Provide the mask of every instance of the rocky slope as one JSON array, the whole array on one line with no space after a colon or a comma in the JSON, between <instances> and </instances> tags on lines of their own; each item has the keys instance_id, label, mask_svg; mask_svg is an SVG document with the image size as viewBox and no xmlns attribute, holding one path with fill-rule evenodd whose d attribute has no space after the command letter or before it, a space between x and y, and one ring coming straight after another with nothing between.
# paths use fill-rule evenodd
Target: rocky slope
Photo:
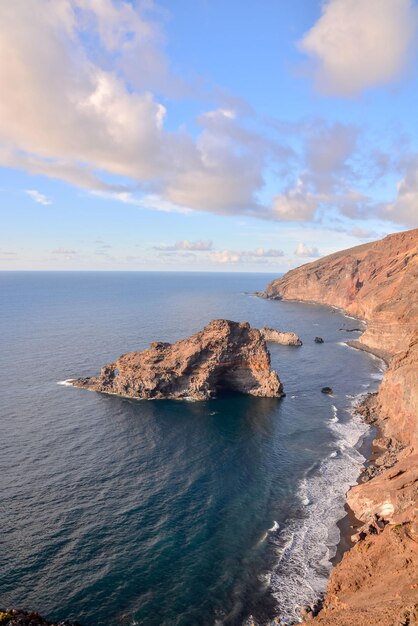
<instances>
[{"instance_id":1,"label":"rocky slope","mask_svg":"<svg viewBox=\"0 0 418 626\"><path fill-rule=\"evenodd\" d=\"M380 431L375 444L375 459L365 473L362 482L350 490L347 497L349 506L364 526L358 537L359 541L343 558L331 575L324 608L312 621L325 626L389 626L418 624L418 525L416 516L418 499L418 229L391 235L382 240L340 252L290 271L282 278L269 283L264 296L273 299L294 299L333 305L367 322L367 328L356 344L360 347L385 357L389 364L376 397L370 398L362 410L368 420L375 423Z\"/></svg>"},{"instance_id":2,"label":"rocky slope","mask_svg":"<svg viewBox=\"0 0 418 626\"><path fill-rule=\"evenodd\" d=\"M95 391L142 399L184 399L205 400L213 397L222 390L231 390L255 396L278 397L282 396L282 386L277 374L270 368L270 357L265 340L258 329L251 328L248 323L239 323L226 320L214 320L201 331L188 338L172 344L159 342L152 343L149 348L141 352L131 352L121 356L118 360L103 367L98 377L84 378L71 381L73 385Z\"/></svg>"}]
</instances>

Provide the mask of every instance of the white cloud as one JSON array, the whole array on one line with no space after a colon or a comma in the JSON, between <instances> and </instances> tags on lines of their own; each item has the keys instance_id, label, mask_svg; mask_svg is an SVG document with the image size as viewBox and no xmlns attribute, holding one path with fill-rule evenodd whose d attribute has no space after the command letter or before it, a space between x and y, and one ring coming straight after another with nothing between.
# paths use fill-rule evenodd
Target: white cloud
<instances>
[{"instance_id":1,"label":"white cloud","mask_svg":"<svg viewBox=\"0 0 418 626\"><path fill-rule=\"evenodd\" d=\"M360 239L377 239L379 238L379 234L375 231L359 227L355 227L348 231L348 235L349 234Z\"/></svg>"},{"instance_id":2,"label":"white cloud","mask_svg":"<svg viewBox=\"0 0 418 626\"><path fill-rule=\"evenodd\" d=\"M254 261L268 259L280 258L284 256L284 251L277 249L265 249L261 247L254 250L248 251L236 251L230 250L214 251L208 255L209 260L214 262L223 264L230 263L237 263Z\"/></svg>"},{"instance_id":3,"label":"white cloud","mask_svg":"<svg viewBox=\"0 0 418 626\"><path fill-rule=\"evenodd\" d=\"M227 214L244 213L258 215L262 210L255 195L264 185L263 170L269 158L279 160L284 163L292 153L281 145L243 127L232 112L220 109L202 114L198 120L201 130L192 151L188 154L188 158L168 180L164 192L164 197L172 203L218 214Z\"/></svg>"},{"instance_id":4,"label":"white cloud","mask_svg":"<svg viewBox=\"0 0 418 626\"><path fill-rule=\"evenodd\" d=\"M282 250L278 249L270 249L258 248L254 251L250 251L243 254L251 257L268 258L276 258L284 256L284 252Z\"/></svg>"},{"instance_id":5,"label":"white cloud","mask_svg":"<svg viewBox=\"0 0 418 626\"><path fill-rule=\"evenodd\" d=\"M316 195L309 191L304 181L300 178L294 187L289 189L283 193L274 197L272 205L273 213L278 219L289 221L306 221L312 219L320 203L320 199Z\"/></svg>"},{"instance_id":6,"label":"white cloud","mask_svg":"<svg viewBox=\"0 0 418 626\"><path fill-rule=\"evenodd\" d=\"M161 212L189 214L192 210L190 208L178 205L163 199L158 194L147 194L140 197L135 196L131 191L104 191L92 190L91 195L109 200L113 200L125 204L141 207L147 209L161 211Z\"/></svg>"},{"instance_id":7,"label":"white cloud","mask_svg":"<svg viewBox=\"0 0 418 626\"><path fill-rule=\"evenodd\" d=\"M307 173L304 178L312 183L316 191L328 193L341 185L341 181L347 179L351 174L350 161L356 149L359 131L355 126L338 123L331 125L318 123L307 133L305 155Z\"/></svg>"},{"instance_id":8,"label":"white cloud","mask_svg":"<svg viewBox=\"0 0 418 626\"><path fill-rule=\"evenodd\" d=\"M224 215L240 214L276 221L307 221L318 218L323 206L357 217L368 208L368 199L355 189L352 156L357 149L358 129L340 124L328 125L318 119L293 127L293 137L297 135L298 148L289 149L283 141L254 129L261 120L242 120L239 115L243 108L237 99L223 95L212 108L197 117L197 132L192 135L185 126L167 130L167 108L155 94L173 94L189 88L174 75L164 52L164 34L152 19L156 12L152 2L129 3L112 0L16 0L0 3L0 82L3 86L0 101L0 165L66 181L104 198L147 209L188 214L195 210ZM278 191L270 203L264 182L270 182L272 170L279 181ZM409 214L413 210L405 208L406 199L394 210L387 206L385 215L391 220L394 213ZM322 19L334 15L331 5L346 5L347 0L333 0L326 5ZM35 202L50 201L37 190L29 190ZM397 0L402 15L410 9L407 0ZM354 10L359 10L359 0L350 0ZM310 42L313 33L321 20L304 39ZM379 0L386 7L392 4L390 0ZM364 0L364 4L374 4L376 0Z\"/></svg>"},{"instance_id":9,"label":"white cloud","mask_svg":"<svg viewBox=\"0 0 418 626\"><path fill-rule=\"evenodd\" d=\"M201 240L193 241L185 240L181 240L172 245L165 245L165 244L154 246L154 250L165 251L204 251L208 251L212 250L213 246L213 242L210 240Z\"/></svg>"},{"instance_id":10,"label":"white cloud","mask_svg":"<svg viewBox=\"0 0 418 626\"><path fill-rule=\"evenodd\" d=\"M183 252L165 251L161 251L158 255L160 258L174 262L178 262L179 260L190 259L188 260L196 259L197 257L196 253L192 252Z\"/></svg>"},{"instance_id":11,"label":"white cloud","mask_svg":"<svg viewBox=\"0 0 418 626\"><path fill-rule=\"evenodd\" d=\"M295 184L291 185L283 192L273 197L271 216L284 221L308 221L317 217L318 209L325 206L330 206L345 211L349 207L364 205L365 197L350 188L350 184L357 179L351 162L357 150L359 131L357 127L347 124L336 123L331 125L317 119L292 125L292 133L297 133L303 139L299 161L299 175Z\"/></svg>"},{"instance_id":12,"label":"white cloud","mask_svg":"<svg viewBox=\"0 0 418 626\"><path fill-rule=\"evenodd\" d=\"M126 203L166 211L199 210L222 214L238 212L256 214L259 208L256 195L264 184L263 169L270 157L283 160L289 152L259 133L245 129L233 108L226 106L202 114L198 119L200 130L196 139L183 127L170 131L165 130L166 108L151 92L169 82L172 89L182 88L173 77L163 51L164 39L159 28L149 17L151 3L133 4L108 0L62 0L52 3L45 0L0 2L0 81L3 87L0 102L0 164L64 180L91 191L113 194L113 198ZM128 181L125 187L112 183L112 177L121 177Z\"/></svg>"},{"instance_id":13,"label":"white cloud","mask_svg":"<svg viewBox=\"0 0 418 626\"><path fill-rule=\"evenodd\" d=\"M305 257L314 258L319 257L321 256L317 247L313 246L307 246L305 243L301 242L299 243L298 243L295 251L295 255L299 257Z\"/></svg>"},{"instance_id":14,"label":"white cloud","mask_svg":"<svg viewBox=\"0 0 418 626\"><path fill-rule=\"evenodd\" d=\"M41 0L17 0L12 3L0 3L0 78L2 86L2 97L0 103L0 138L6 145L13 146L16 152L27 156L26 164L28 169L37 164L45 166L45 173L53 172L55 164L63 164L82 173L85 168L105 171L111 174L133 176L138 180L151 178L159 169L161 156L158 149L166 109L148 93L136 93L129 91L121 78L111 71L107 71L88 57L88 51L83 44L83 19L96 19L103 49L110 45L111 35L101 25L105 14L113 7L112 28L128 36L129 32L138 38L143 31L143 25L136 11L129 9L129 25L126 15L128 3L114 5L107 0L100 2L82 2L67 0L52 3ZM65 171L61 170L60 176L65 178ZM13 55L7 54L13 48Z\"/></svg>"},{"instance_id":15,"label":"white cloud","mask_svg":"<svg viewBox=\"0 0 418 626\"><path fill-rule=\"evenodd\" d=\"M418 227L418 158L410 164L408 168L405 177L397 184L397 196L392 202L380 205L378 213L380 217L411 227Z\"/></svg>"},{"instance_id":16,"label":"white cloud","mask_svg":"<svg viewBox=\"0 0 418 626\"><path fill-rule=\"evenodd\" d=\"M229 250L224 250L222 251L216 251L212 252L209 256L209 260L216 263L223 263L221 264L230 263L237 263L242 260L241 253Z\"/></svg>"},{"instance_id":17,"label":"white cloud","mask_svg":"<svg viewBox=\"0 0 418 626\"><path fill-rule=\"evenodd\" d=\"M51 251L52 254L63 255L64 255L68 256L77 254L77 251L72 249L58 248Z\"/></svg>"},{"instance_id":18,"label":"white cloud","mask_svg":"<svg viewBox=\"0 0 418 626\"><path fill-rule=\"evenodd\" d=\"M413 0L329 0L323 5L322 15L310 30L299 43L300 49L311 57L314 63L314 76L318 89L328 94L342 96L353 96L368 88L388 83L398 77L408 64L409 56L417 31L417 8Z\"/></svg>"},{"instance_id":19,"label":"white cloud","mask_svg":"<svg viewBox=\"0 0 418 626\"><path fill-rule=\"evenodd\" d=\"M35 202L42 205L48 205L52 204L51 200L46 196L38 191L36 190L26 190L25 193Z\"/></svg>"}]
</instances>

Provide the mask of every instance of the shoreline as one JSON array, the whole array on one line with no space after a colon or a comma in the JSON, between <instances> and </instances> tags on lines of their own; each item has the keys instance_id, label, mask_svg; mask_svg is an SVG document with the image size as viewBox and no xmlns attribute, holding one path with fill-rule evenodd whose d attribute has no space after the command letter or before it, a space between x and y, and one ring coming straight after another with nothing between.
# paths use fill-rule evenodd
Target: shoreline
<instances>
[{"instance_id":1,"label":"shoreline","mask_svg":"<svg viewBox=\"0 0 418 626\"><path fill-rule=\"evenodd\" d=\"M267 299L301 302L338 308L348 317L365 318L368 323L358 342L340 342L354 349L361 349L384 359L388 364L377 393L363 408L363 419L374 426L375 434L364 471L346 495L347 515L351 510L363 523L352 547L344 552L342 559L331 571L325 597L319 606L305 607L300 614L302 623L326 626L393 626L397 624L418 624L417 580L418 548L418 521L416 512L418 499L418 388L416 375L418 363L418 292L416 288L418 273L418 228L388 235L382 239L336 252L291 270L269 283L260 295ZM340 526L345 533L348 517Z\"/></svg>"},{"instance_id":2,"label":"shoreline","mask_svg":"<svg viewBox=\"0 0 418 626\"><path fill-rule=\"evenodd\" d=\"M376 440L383 436L379 415L370 410L371 399L376 397L383 381L379 381L376 391L365 393L363 398L353 407L353 415L359 416L362 421L370 426L370 430L365 436L358 449L360 453L364 452L365 461L354 485L350 486L345 495L345 515L335 523L340 533L340 538L336 547L336 554L330 559L331 567L328 578L327 590L309 605L302 605L299 610L302 626L304 626L306 618L310 620L321 614L328 591L328 587L332 574L337 566L341 563L345 555L355 547L357 542L353 539L366 524L356 516L355 513L348 503L348 495L354 487L360 486L372 478L364 479L370 467L375 467L376 460L385 454L385 449L376 445ZM349 314L341 307L312 300L304 300L293 298L273 298L263 292L255 294L261 298L274 301L296 302L300 304L306 304L319 306L341 312L346 318L357 321L364 326L358 339L354 340L342 341L347 347L365 352L381 360L385 366L385 371L389 366L393 354L387 351L370 347L358 340L367 330L367 320Z\"/></svg>"},{"instance_id":3,"label":"shoreline","mask_svg":"<svg viewBox=\"0 0 418 626\"><path fill-rule=\"evenodd\" d=\"M379 350L375 348L370 347L358 340L350 340L345 342L348 346L358 350L366 352L380 359L388 366L389 366L392 354L387 351L383 350Z\"/></svg>"},{"instance_id":4,"label":"shoreline","mask_svg":"<svg viewBox=\"0 0 418 626\"><path fill-rule=\"evenodd\" d=\"M383 435L378 416L373 422L368 421L362 412L362 409L368 407L371 398L376 396L382 382L380 382L375 392L367 392L364 396L353 408L353 413L359 416L363 422L367 423L370 428L359 448L360 453L364 453L365 461L357 479L356 485L365 484L363 479L367 474L368 467L374 466L376 459L384 455L384 449L376 446L375 441ZM342 561L344 554L353 548L356 544L353 538L357 532L364 524L361 520L357 518L353 510L349 505L347 499L347 495L354 485L347 490L345 506L346 514L337 523L340 533L340 538L335 556L330 560L333 569ZM388 368L391 356L385 351L380 351L370 348L364 344L357 340L351 340L344 343L354 349L366 352L382 360ZM353 319L357 319L367 325L366 321L349 316Z\"/></svg>"},{"instance_id":5,"label":"shoreline","mask_svg":"<svg viewBox=\"0 0 418 626\"><path fill-rule=\"evenodd\" d=\"M361 520L358 519L346 500L345 505L345 515L337 523L340 533L340 539L335 556L330 561L333 568L340 563L345 553L349 551L355 544L353 537L364 524ZM380 431L374 424L370 424L370 428L359 448L359 452L362 453L365 459L362 469L356 480L356 485L362 484L362 478L370 465L374 462L375 458L374 453L375 450L374 441L379 435ZM369 392L358 404L355 409L359 408L374 392ZM360 412L354 412L361 417L362 421L364 420Z\"/></svg>"},{"instance_id":6,"label":"shoreline","mask_svg":"<svg viewBox=\"0 0 418 626\"><path fill-rule=\"evenodd\" d=\"M343 517L335 523L340 533L340 538L336 547L336 554L330 559L331 567L328 579L327 587L332 573L336 567L341 563L345 554L349 552L355 546L357 542L354 538L365 525L363 521L356 517L354 510L349 505L347 499L348 493L356 486L362 485L370 479L363 480L367 473L369 467L374 466L376 460L383 455L385 450L375 445L375 441L382 435L382 432L377 415L373 421L369 421L365 416L363 410L368 408L371 401L377 395L378 391L366 392L360 400L353 407L352 417L357 416L365 423L369 425L369 430L365 434L357 450L366 458L354 485L350 486L345 495L346 500L344 505L345 513ZM324 593L318 596L316 600L309 605L302 605L299 610L303 626L308 615L314 617L321 614L327 592L327 588Z\"/></svg>"}]
</instances>

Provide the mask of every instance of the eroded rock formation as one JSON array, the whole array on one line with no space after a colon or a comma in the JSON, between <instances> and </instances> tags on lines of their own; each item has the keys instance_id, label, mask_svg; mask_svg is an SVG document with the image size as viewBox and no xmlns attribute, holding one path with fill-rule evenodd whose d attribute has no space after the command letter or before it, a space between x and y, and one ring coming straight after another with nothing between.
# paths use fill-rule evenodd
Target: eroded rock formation
<instances>
[{"instance_id":1,"label":"eroded rock formation","mask_svg":"<svg viewBox=\"0 0 418 626\"><path fill-rule=\"evenodd\" d=\"M377 395L369 400L363 411L367 420L376 423L380 432L374 448L380 454L366 471L361 482L349 491L347 500L356 517L367 527L373 528L373 519L383 520L382 529L361 533L362 539L346 554L331 575L323 610L310 622L328 626L377 626L411 625L418 623L418 526L416 513L418 497L418 229L391 235L381 240L337 253L295 269L269 284L263 296L275 299L292 299L334 305L367 322L367 327L360 339L349 344L375 353L385 359L388 366Z\"/></svg>"},{"instance_id":2,"label":"eroded rock formation","mask_svg":"<svg viewBox=\"0 0 418 626\"><path fill-rule=\"evenodd\" d=\"M300 338L296 333L292 332L284 332L272 328L266 327L259 328L262 335L267 342L272 342L287 346L301 346L302 342Z\"/></svg>"},{"instance_id":3,"label":"eroded rock formation","mask_svg":"<svg viewBox=\"0 0 418 626\"><path fill-rule=\"evenodd\" d=\"M206 400L225 390L230 390L261 397L282 397L282 385L276 373L270 368L270 357L265 340L260 331L243 322L239 323L226 320L214 320L201 331L188 338L172 343L153 342L149 348L141 352L132 352L122 355L118 360L103 367L99 376L74 380L72 385L96 391L141 399L183 399Z\"/></svg>"}]
</instances>

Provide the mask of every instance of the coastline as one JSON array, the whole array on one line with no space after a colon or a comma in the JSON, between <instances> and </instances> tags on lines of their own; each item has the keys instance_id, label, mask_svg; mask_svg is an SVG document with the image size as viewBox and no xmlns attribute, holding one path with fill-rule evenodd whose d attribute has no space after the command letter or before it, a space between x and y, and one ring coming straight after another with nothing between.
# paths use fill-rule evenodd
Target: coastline
<instances>
[{"instance_id":1,"label":"coastline","mask_svg":"<svg viewBox=\"0 0 418 626\"><path fill-rule=\"evenodd\" d=\"M367 324L360 340L345 342L348 347L364 350L386 361L388 365L376 394L367 398L360 409L364 420L373 425L375 434L367 462L358 482L346 492L347 507L363 524L354 544L331 571L326 595L321 607L302 611L302 618L311 623L323 626L393 626L397 624L418 624L418 612L416 571L418 566L418 524L416 510L418 499L418 381L416 375L418 364L418 293L416 289L418 274L418 229L390 235L381 240L332 254L289 271L286 275L271 282L265 289L264 297L272 300L301 301L336 307L356 319L365 319Z\"/></svg>"},{"instance_id":2,"label":"coastline","mask_svg":"<svg viewBox=\"0 0 418 626\"><path fill-rule=\"evenodd\" d=\"M353 403L352 419L356 416L360 418L362 422L368 425L369 429L358 447L358 451L364 456L365 460L354 485L346 491L345 515L335 523L340 533L340 538L336 548L336 553L330 560L332 568L329 576L329 580L334 570L342 561L344 557L357 543L355 538L364 526L364 522L356 516L355 512L348 502L347 496L354 486L359 486L371 478L366 476L369 468L374 467L377 460L385 455L385 450L376 445L376 441L383 436L382 426L378 415L370 412L370 406L377 395L381 382L376 391L362 393L357 402ZM321 613L327 592L317 597L316 601L308 605L301 606L300 611L303 626L303 619L311 619ZM354 349L366 352L381 360L388 367L390 360L390 356L387 352L370 348L358 341L342 342ZM299 300L290 299L286 301L296 301L302 304L315 304L341 311L345 316L358 321L365 325L364 333L367 327L367 321L351 316L347 316L343 309L329 305L323 305L317 302L307 302Z\"/></svg>"},{"instance_id":3,"label":"coastline","mask_svg":"<svg viewBox=\"0 0 418 626\"><path fill-rule=\"evenodd\" d=\"M324 621L320 618L327 612L327 598L329 594L328 588L331 582L333 574L343 562L345 555L349 555L360 541L358 536L361 531L367 531L369 524L357 516L354 508L350 506L349 495L355 487L361 487L372 479L376 474L367 475L371 469L377 469L377 475L396 464L398 457L397 453L389 465L377 466L379 459L384 459L389 450L378 443L384 438L384 422L388 419L381 416L376 407L376 402L383 380L379 384L376 391L366 392L358 403L353 406L353 418L356 414L362 421L370 426L370 430L359 447L359 451L363 453L365 461L354 485L350 487L346 493L345 515L335 523L340 533L340 539L337 545L335 555L330 559L331 569L325 594L319 595L315 602L300 607L301 626L308 626L307 622L318 621L325 626L334 626L333 622ZM348 314L344 308L312 300L304 300L296 298L284 298L288 302L296 302L302 304L313 304L339 311L349 319L355 320L364 325L358 340L341 341L348 347L368 353L381 360L385 365L385 372L390 366L391 360L394 354L365 344L359 340L367 330L368 326L367 320ZM280 300L283 298L270 298L262 294L258 296L271 300ZM335 622L335 626L349 626L345 623Z\"/></svg>"},{"instance_id":4,"label":"coastline","mask_svg":"<svg viewBox=\"0 0 418 626\"><path fill-rule=\"evenodd\" d=\"M333 568L340 563L345 553L351 549L355 544L353 537L363 525L363 522L357 518L353 510L346 501L345 508L346 513L343 518L337 522L337 526L340 532L340 540L337 546L337 550L335 556L330 560ZM378 427L374 424L370 424L370 428L359 448L360 453L365 457L365 461L356 481L357 485L362 484L362 478L370 465L374 462L376 449L373 442L378 437L379 431ZM357 409L373 392L366 394L362 401L358 404ZM361 412L356 414L361 416Z\"/></svg>"},{"instance_id":5,"label":"coastline","mask_svg":"<svg viewBox=\"0 0 418 626\"><path fill-rule=\"evenodd\" d=\"M388 366L389 366L392 355L388 352L384 350L380 350L374 347L370 347L358 340L350 340L345 342L345 344L355 349L361 350L373 355L377 357L383 361Z\"/></svg>"}]
</instances>

